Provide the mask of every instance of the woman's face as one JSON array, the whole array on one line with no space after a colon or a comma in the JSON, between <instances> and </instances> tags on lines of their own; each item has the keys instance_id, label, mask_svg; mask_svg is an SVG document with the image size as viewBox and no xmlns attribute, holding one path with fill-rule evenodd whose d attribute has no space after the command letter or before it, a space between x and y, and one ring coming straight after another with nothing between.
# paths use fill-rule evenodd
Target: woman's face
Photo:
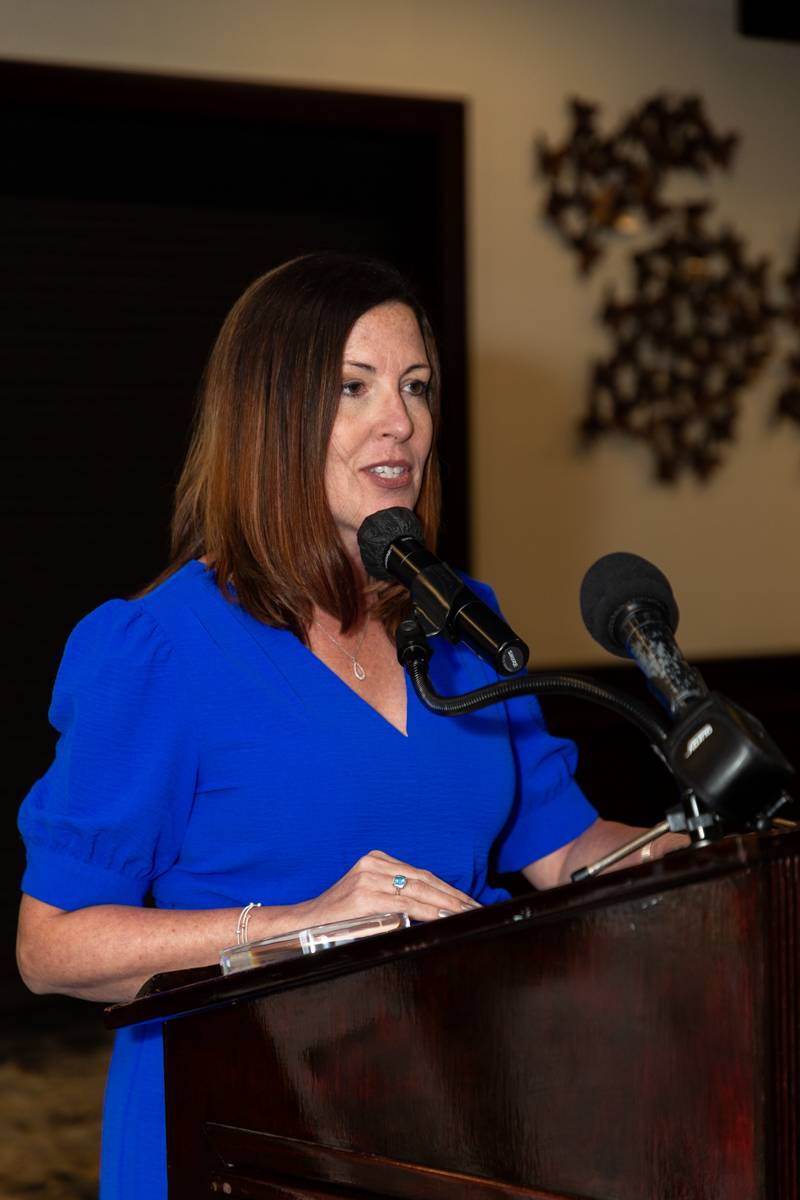
<instances>
[{"instance_id":1,"label":"woman's face","mask_svg":"<svg viewBox=\"0 0 800 1200\"><path fill-rule=\"evenodd\" d=\"M418 322L412 310L402 303L390 302L369 310L355 323L346 344L343 359L341 396L327 452L325 479L327 501L347 553L360 563L356 534L365 517L382 508L397 506L413 508L419 495L424 468L431 447L432 421L427 397L431 371Z\"/></svg>"}]
</instances>

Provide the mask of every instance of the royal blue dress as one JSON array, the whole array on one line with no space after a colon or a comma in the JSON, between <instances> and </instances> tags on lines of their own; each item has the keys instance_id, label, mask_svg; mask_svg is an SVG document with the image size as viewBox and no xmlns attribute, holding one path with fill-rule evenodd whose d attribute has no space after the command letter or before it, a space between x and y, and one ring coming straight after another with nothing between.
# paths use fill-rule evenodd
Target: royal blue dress
<instances>
[{"instance_id":1,"label":"royal blue dress","mask_svg":"<svg viewBox=\"0 0 800 1200\"><path fill-rule=\"evenodd\" d=\"M582 833L597 816L573 780L574 747L547 734L536 700L524 697L465 717L445 718L428 713L408 687L407 736L402 735L290 634L261 624L220 593L212 573L195 560L141 600L108 602L79 623L68 641L54 690L49 720L60 734L54 763L23 802L19 821L28 855L23 891L67 911L98 904L142 905L147 896L161 909L240 908L252 900L286 905L315 897L341 877L361 855L375 848L432 872L486 904L508 897L487 882L487 870L519 870ZM162 1047L160 1024L121 1030L116 1039L106 1094L101 1173L102 1200L166 1197ZM435 639L430 678L442 693L457 693L494 681L493 672L466 649Z\"/></svg>"}]
</instances>

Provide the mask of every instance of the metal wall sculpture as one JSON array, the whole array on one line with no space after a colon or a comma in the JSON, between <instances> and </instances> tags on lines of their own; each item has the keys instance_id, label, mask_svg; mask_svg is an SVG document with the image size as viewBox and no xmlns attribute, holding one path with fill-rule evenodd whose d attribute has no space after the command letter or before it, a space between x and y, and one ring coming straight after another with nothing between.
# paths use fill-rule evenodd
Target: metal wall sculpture
<instances>
[{"instance_id":1,"label":"metal wall sculpture","mask_svg":"<svg viewBox=\"0 0 800 1200\"><path fill-rule=\"evenodd\" d=\"M718 135L709 124L700 98L692 96L674 100L659 95L643 103L610 137L602 138L596 128L597 106L577 99L570 100L573 128L565 143L552 150L543 138L537 144L538 166L551 183L544 211L568 246L578 255L580 272L587 275L597 263L609 236L643 220L654 225L673 210L662 195L669 171L680 168L705 177L715 166L726 170L731 164L739 138L734 134Z\"/></svg>"},{"instance_id":2,"label":"metal wall sculpture","mask_svg":"<svg viewBox=\"0 0 800 1200\"><path fill-rule=\"evenodd\" d=\"M702 177L731 165L738 142L736 133L718 134L707 120L701 99L695 96L673 99L657 96L643 103L608 139L598 135L595 106L576 99L570 101L573 127L565 143L554 150L541 140L537 147L538 168L550 184L543 212L578 259L580 273L585 276L596 266L614 234L645 228L656 240L631 254L633 289L624 300L609 294L598 317L614 341L610 355L593 365L581 435L587 443L612 432L647 442L652 452L657 480L670 484L687 473L705 481L722 464L725 446L734 440L742 393L772 352L775 318L786 317L800 333L800 253L784 281L790 296L788 307L771 302L768 259L749 259L742 236L728 227L713 227L713 203L668 203L663 192L670 171L681 169ZM776 415L800 423L800 351L787 361L787 384L776 405Z\"/></svg>"},{"instance_id":3,"label":"metal wall sculpture","mask_svg":"<svg viewBox=\"0 0 800 1200\"><path fill-rule=\"evenodd\" d=\"M786 384L776 400L774 415L778 420L789 420L800 426L800 346L796 345L794 352L789 354L785 363ZM781 310L781 315L792 331L796 342L800 342L800 239L799 237L794 260L789 270L783 277L783 282L789 297Z\"/></svg>"},{"instance_id":4,"label":"metal wall sculpture","mask_svg":"<svg viewBox=\"0 0 800 1200\"><path fill-rule=\"evenodd\" d=\"M668 232L654 246L633 256L636 281L633 299L621 302L610 296L600 317L616 343L610 357L595 366L581 431L589 441L612 429L648 441L653 451L658 480L671 482L687 469L704 480L721 464L721 447L733 439L741 392L771 352L771 323L775 313L766 296L767 260L751 263L745 258L742 240L729 231L714 235L705 228L705 206L691 205L671 211Z\"/></svg>"}]
</instances>

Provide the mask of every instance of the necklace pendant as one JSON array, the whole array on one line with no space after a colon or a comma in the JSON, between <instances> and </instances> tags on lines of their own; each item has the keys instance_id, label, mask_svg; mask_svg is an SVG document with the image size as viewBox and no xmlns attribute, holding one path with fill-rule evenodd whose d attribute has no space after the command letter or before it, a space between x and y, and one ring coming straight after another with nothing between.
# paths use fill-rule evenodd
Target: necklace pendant
<instances>
[{"instance_id":1,"label":"necklace pendant","mask_svg":"<svg viewBox=\"0 0 800 1200\"><path fill-rule=\"evenodd\" d=\"M362 682L366 677L366 673L362 665L355 659L353 659L353 672L356 679Z\"/></svg>"}]
</instances>

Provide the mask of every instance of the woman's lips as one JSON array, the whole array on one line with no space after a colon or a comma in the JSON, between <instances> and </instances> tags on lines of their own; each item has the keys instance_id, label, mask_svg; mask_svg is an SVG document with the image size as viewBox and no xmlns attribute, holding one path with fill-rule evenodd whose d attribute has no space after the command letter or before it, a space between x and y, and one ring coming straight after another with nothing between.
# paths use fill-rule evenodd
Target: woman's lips
<instances>
[{"instance_id":1,"label":"woman's lips","mask_svg":"<svg viewBox=\"0 0 800 1200\"><path fill-rule=\"evenodd\" d=\"M407 487L411 480L411 465L405 462L399 463L380 463L364 468L364 472L379 489L395 490Z\"/></svg>"}]
</instances>

